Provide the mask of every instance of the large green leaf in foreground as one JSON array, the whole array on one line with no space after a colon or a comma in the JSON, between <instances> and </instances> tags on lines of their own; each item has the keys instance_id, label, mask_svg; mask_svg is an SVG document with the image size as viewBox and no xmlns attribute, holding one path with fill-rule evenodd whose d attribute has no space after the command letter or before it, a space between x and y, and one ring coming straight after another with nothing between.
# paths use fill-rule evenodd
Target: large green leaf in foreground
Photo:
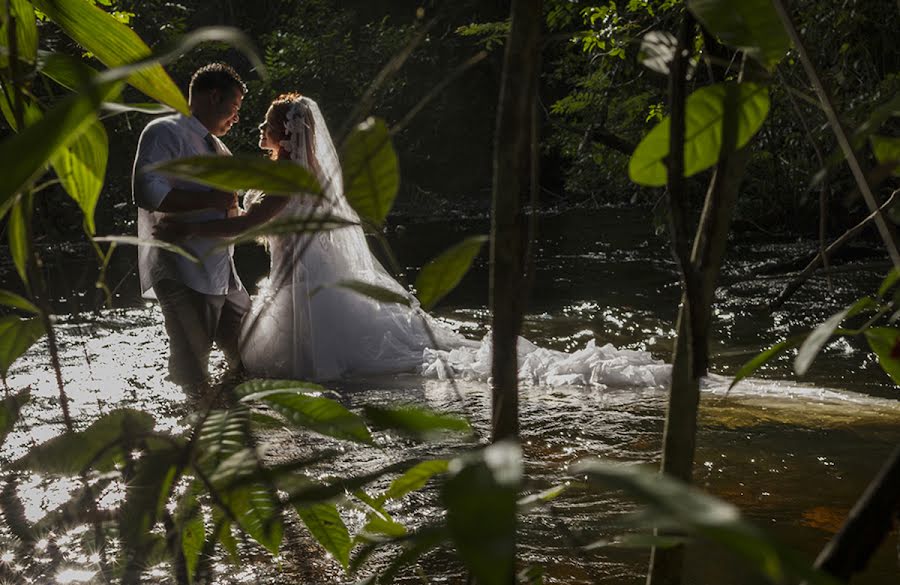
<instances>
[{"instance_id":1,"label":"large green leaf in foreground","mask_svg":"<svg viewBox=\"0 0 900 585\"><path fill-rule=\"evenodd\" d=\"M39 317L23 319L16 315L8 315L0 318L0 374L4 379L12 364L34 344L45 332L43 324Z\"/></svg>"},{"instance_id":2,"label":"large green leaf in foreground","mask_svg":"<svg viewBox=\"0 0 900 585\"><path fill-rule=\"evenodd\" d=\"M456 287L468 271L483 246L488 240L487 235L470 237L449 249L431 261L423 267L418 276L415 284L421 305L426 310L430 310L440 300Z\"/></svg>"},{"instance_id":3,"label":"large green leaf in foreground","mask_svg":"<svg viewBox=\"0 0 900 585\"><path fill-rule=\"evenodd\" d=\"M94 213L104 182L108 156L108 136L102 123L95 120L70 144L57 153L53 158L51 163L61 183L69 195L80 207L84 215L85 226L89 234L95 233Z\"/></svg>"},{"instance_id":4,"label":"large green leaf in foreground","mask_svg":"<svg viewBox=\"0 0 900 585\"><path fill-rule=\"evenodd\" d=\"M759 129L767 116L770 104L767 86L753 83L732 83L728 82L704 87L692 93L687 100L686 109L684 161L684 176L691 176L712 166L719 160L722 143L722 135L726 109L726 104L735 104L737 120L736 148L742 148ZM647 186L664 186L667 181L667 169L665 161L669 151L670 117L666 117L646 135L635 150L629 162L629 177L636 183Z\"/></svg>"},{"instance_id":5,"label":"large green leaf in foreground","mask_svg":"<svg viewBox=\"0 0 900 585\"><path fill-rule=\"evenodd\" d=\"M772 0L741 0L737 2L730 0L688 0L688 8L707 29L727 45L743 50L766 67L772 68L781 60L791 45L790 40L774 7Z\"/></svg>"},{"instance_id":6,"label":"large green leaf in foreground","mask_svg":"<svg viewBox=\"0 0 900 585\"><path fill-rule=\"evenodd\" d=\"M270 160L256 156L238 155L233 157L211 156L201 156L177 159L160 164L153 168L158 172L228 191L255 189L274 195L284 195L301 194L317 196L322 192L318 182L309 170L291 161L285 160Z\"/></svg>"},{"instance_id":7,"label":"large green leaf in foreground","mask_svg":"<svg viewBox=\"0 0 900 585\"><path fill-rule=\"evenodd\" d=\"M35 61L38 45L38 34L33 6L26 0L8 0L8 9L15 23L16 43L17 56L20 61L31 63ZM9 65L8 48L9 22L7 18L7 2L3 2L0 6L2 13L0 17L0 67L5 68Z\"/></svg>"},{"instance_id":8,"label":"large green leaf in foreground","mask_svg":"<svg viewBox=\"0 0 900 585\"><path fill-rule=\"evenodd\" d=\"M400 179L398 159L391 142L389 130L382 119L370 118L355 128L346 141L342 154L342 163L344 178L344 187L347 200L361 218L377 226L381 226L391 209L397 194Z\"/></svg>"},{"instance_id":9,"label":"large green leaf in foreground","mask_svg":"<svg viewBox=\"0 0 900 585\"><path fill-rule=\"evenodd\" d=\"M136 62L150 57L152 51L134 31L92 3L84 0L31 0L32 4L43 12L73 39L96 56L99 61L112 68ZM189 114L188 104L178 87L159 64L134 73L129 78L129 83L147 95L168 105L185 114Z\"/></svg>"}]
</instances>

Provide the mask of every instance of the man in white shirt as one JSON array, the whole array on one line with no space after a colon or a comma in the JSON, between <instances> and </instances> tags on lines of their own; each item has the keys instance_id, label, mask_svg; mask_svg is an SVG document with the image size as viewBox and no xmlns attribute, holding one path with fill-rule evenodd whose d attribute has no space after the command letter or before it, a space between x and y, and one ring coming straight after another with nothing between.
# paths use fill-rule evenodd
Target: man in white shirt
<instances>
[{"instance_id":1,"label":"man in white shirt","mask_svg":"<svg viewBox=\"0 0 900 585\"><path fill-rule=\"evenodd\" d=\"M249 308L250 300L235 270L231 247L224 248L220 238L190 238L175 243L201 260L199 264L160 248L143 246L139 248L139 269L142 293L147 298L159 298L170 343L169 364L169 379L189 389L198 389L208 379L208 358L214 341L225 354L231 368L239 368L238 338L242 318ZM140 136L133 171L133 196L138 209L138 237L152 240L154 226L164 217L187 223L221 219L237 211L237 195L164 176L147 169L151 165L172 159L202 155L231 155L218 137L224 136L239 119L239 112L246 87L237 73L228 65L216 63L199 68L192 77L189 90L189 104L192 116L179 114L158 118L149 123Z\"/></svg>"}]
</instances>

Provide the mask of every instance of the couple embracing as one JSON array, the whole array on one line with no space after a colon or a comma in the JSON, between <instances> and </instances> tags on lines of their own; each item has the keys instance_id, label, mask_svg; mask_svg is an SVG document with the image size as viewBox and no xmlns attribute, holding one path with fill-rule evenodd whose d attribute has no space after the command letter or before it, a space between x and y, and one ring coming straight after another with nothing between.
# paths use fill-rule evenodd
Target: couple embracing
<instances>
[{"instance_id":1,"label":"couple embracing","mask_svg":"<svg viewBox=\"0 0 900 585\"><path fill-rule=\"evenodd\" d=\"M233 248L224 245L229 238L269 222L323 211L357 224L359 219L344 197L341 166L324 119L315 101L295 93L281 95L273 101L260 128L259 146L273 159L289 160L310 170L322 187L322 198L301 194L285 197L250 191L239 208L236 195L154 173L152 165L168 160L199 155L230 156L221 139L240 119L239 112L247 87L229 65L213 63L194 72L189 89L190 116L177 114L152 120L141 134L134 165L133 192L138 211L138 236L143 239L162 239L175 243L201 260L197 263L157 247L139 248L139 268L142 292L159 300L170 344L169 378L185 388L199 388L207 382L209 354L214 343L223 351L232 369L245 370L249 375L324 381L351 375L406 371L420 366L426 347L458 345L464 341L456 334L437 325L418 307L383 303L334 285L345 280L356 280L406 294L405 289L374 259L359 224L326 232L292 233L267 237L271 271L252 301L233 263Z\"/></svg>"}]
</instances>

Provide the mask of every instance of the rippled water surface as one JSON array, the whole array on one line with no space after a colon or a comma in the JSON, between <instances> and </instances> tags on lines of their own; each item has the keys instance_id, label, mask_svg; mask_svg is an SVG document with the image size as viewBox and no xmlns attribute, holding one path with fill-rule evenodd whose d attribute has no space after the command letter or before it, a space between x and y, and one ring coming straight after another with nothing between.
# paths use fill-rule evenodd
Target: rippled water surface
<instances>
[{"instance_id":1,"label":"rippled water surface","mask_svg":"<svg viewBox=\"0 0 900 585\"><path fill-rule=\"evenodd\" d=\"M740 507L749 518L810 558L823 547L900 438L900 394L857 340L831 342L803 381L794 379L789 355L764 370L760 377L726 394L729 374L765 346L812 326L878 285L880 268L839 272L830 282L817 277L778 311L770 314L764 307L787 282L775 276L799 258L801 267L816 245L812 242L748 237L733 245L716 300L713 375L703 393L695 479L701 487ZM645 214L620 210L552 216L542 223L536 279L523 334L540 345L568 351L582 347L589 340L647 351L668 360L679 286L665 241L654 235ZM181 429L192 406L180 389L165 380L166 343L158 308L136 299L132 250L121 250L109 282L116 285L120 309L60 316L58 325L65 383L77 424L83 425L119 405L153 412L159 429ZM658 461L666 395L654 388L523 387L520 406L528 491L538 491L567 480L567 465L587 456L651 463ZM635 504L616 492L562 496L551 506L522 519L521 559L545 567L547 583L643 583L647 551L604 548L585 551L583 545L621 533ZM489 435L490 388L484 383L467 381L458 386L410 375L344 382L333 387L348 405L410 401L469 416L482 440ZM272 461L334 449L335 457L312 473L355 474L410 457L449 455L465 447L456 441L418 445L377 433L377 449L274 431L263 449ZM1 451L7 461L62 431L55 379L47 366L46 347L40 343L15 365L8 378L10 388L30 386L35 397ZM245 568L222 575L222 582L352 582L317 553L299 530L292 530L279 564L248 548ZM486 220L413 223L391 234L403 265L414 268L462 236L486 231ZM483 259L439 312L476 338L485 334L487 269ZM740 584L761 582L739 564L715 549L696 547L689 557L690 583ZM27 518L34 522L76 488L75 482L29 477L20 484ZM96 577L92 558L64 545L76 535L57 535L66 570L53 576L57 583L90 582ZM898 582L896 531L858 582L873 585ZM437 512L433 489L411 495L391 511L398 521L417 526ZM81 265L71 256L55 282L63 308L89 305L92 295L72 296L67 291L80 280ZM432 583L463 582L460 570L448 553L436 553L421 563ZM250 248L239 253L240 270L249 282L265 273L265 256ZM0 531L0 563L19 562L4 551L9 536ZM862 248L855 253L866 266L881 258ZM359 530L362 516L348 510L346 521Z\"/></svg>"}]
</instances>

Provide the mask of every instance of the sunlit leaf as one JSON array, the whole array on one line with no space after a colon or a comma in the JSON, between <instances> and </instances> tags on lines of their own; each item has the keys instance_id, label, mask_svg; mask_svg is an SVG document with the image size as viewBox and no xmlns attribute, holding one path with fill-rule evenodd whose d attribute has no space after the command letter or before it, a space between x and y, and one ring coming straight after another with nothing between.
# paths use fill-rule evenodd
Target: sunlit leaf
<instances>
[{"instance_id":1,"label":"sunlit leaf","mask_svg":"<svg viewBox=\"0 0 900 585\"><path fill-rule=\"evenodd\" d=\"M194 256L182 248L174 244L160 240L148 239L142 239L135 236L118 235L93 237L94 242L108 242L116 244L157 247L162 249L179 255L195 263L199 263L199 259Z\"/></svg>"},{"instance_id":2,"label":"sunlit leaf","mask_svg":"<svg viewBox=\"0 0 900 585\"><path fill-rule=\"evenodd\" d=\"M358 224L327 212L324 211L289 217L284 217L267 222L257 227L250 229L227 241L224 246L257 240L262 238L282 235L325 232L352 226Z\"/></svg>"},{"instance_id":3,"label":"sunlit leaf","mask_svg":"<svg viewBox=\"0 0 900 585\"><path fill-rule=\"evenodd\" d=\"M235 388L234 392L237 397L242 398L258 393L272 391L305 392L315 394L320 394L328 391L326 388L318 384L295 380L258 379L242 383Z\"/></svg>"},{"instance_id":4,"label":"sunlit leaf","mask_svg":"<svg viewBox=\"0 0 900 585\"><path fill-rule=\"evenodd\" d=\"M214 473L221 463L247 446L249 442L250 411L245 406L226 410L213 410L208 414L197 432L197 443L198 463L205 472L209 474Z\"/></svg>"},{"instance_id":5,"label":"sunlit leaf","mask_svg":"<svg viewBox=\"0 0 900 585\"><path fill-rule=\"evenodd\" d=\"M798 346L807 338L807 334L803 334L786 339L768 348L743 365L736 374L729 387L729 390L742 380L751 375L774 358L780 355L786 351Z\"/></svg>"},{"instance_id":6,"label":"sunlit leaf","mask_svg":"<svg viewBox=\"0 0 900 585\"><path fill-rule=\"evenodd\" d=\"M866 330L865 335L871 349L875 352L878 357L879 363L884 371L891 377L895 384L900 384L900 330L894 328L882 327L874 327Z\"/></svg>"},{"instance_id":7,"label":"sunlit leaf","mask_svg":"<svg viewBox=\"0 0 900 585\"><path fill-rule=\"evenodd\" d=\"M686 108L684 160L684 176L691 176L712 166L719 160L722 146L722 135L726 109L726 104L735 104L737 120L736 149L747 144L763 123L769 111L769 96L767 86L751 83L735 83L727 82L704 87L692 93L687 99ZM665 160L669 153L670 118L666 117L649 132L636 148L629 161L629 177L636 183L647 186L664 186L667 180L667 169Z\"/></svg>"},{"instance_id":8,"label":"sunlit leaf","mask_svg":"<svg viewBox=\"0 0 900 585\"><path fill-rule=\"evenodd\" d=\"M647 534L626 534L610 539L603 539L592 543L583 547L586 551L595 550L599 548L635 548L639 549L655 547L664 549L686 544L691 540L685 537Z\"/></svg>"},{"instance_id":9,"label":"sunlit leaf","mask_svg":"<svg viewBox=\"0 0 900 585\"><path fill-rule=\"evenodd\" d=\"M894 169L893 173L895 176L900 175L900 138L875 135L871 135L870 140L874 154L879 163L892 165Z\"/></svg>"},{"instance_id":10,"label":"sunlit leaf","mask_svg":"<svg viewBox=\"0 0 900 585\"><path fill-rule=\"evenodd\" d=\"M44 335L45 331L42 321L39 317L23 319L16 315L7 315L0 318L0 377L5 378L12 364L39 339Z\"/></svg>"},{"instance_id":11,"label":"sunlit leaf","mask_svg":"<svg viewBox=\"0 0 900 585\"><path fill-rule=\"evenodd\" d=\"M229 560L236 566L241 565L238 549L237 541L232 532L231 527L232 523L225 515L224 511L217 507L213 507L212 514L214 525L218 526L218 530L214 536L221 545L228 555Z\"/></svg>"},{"instance_id":12,"label":"sunlit leaf","mask_svg":"<svg viewBox=\"0 0 900 585\"><path fill-rule=\"evenodd\" d=\"M300 387L295 389L269 390L247 395L240 399L242 403L262 402L282 415L294 425L306 429L331 437L365 443L372 443L372 438L362 419L347 409L337 401L327 398L309 395L306 389Z\"/></svg>"},{"instance_id":13,"label":"sunlit leaf","mask_svg":"<svg viewBox=\"0 0 900 585\"><path fill-rule=\"evenodd\" d=\"M189 583L193 583L196 570L206 539L205 526L202 511L196 495L202 490L198 483L193 483L179 501L174 519L180 539L181 550L184 560Z\"/></svg>"},{"instance_id":14,"label":"sunlit leaf","mask_svg":"<svg viewBox=\"0 0 900 585\"><path fill-rule=\"evenodd\" d=\"M150 169L163 174L228 191L256 189L272 195L290 195L319 196L322 190L316 179L309 170L289 160L272 160L257 156L237 155L232 157L210 156L199 156L175 159L154 165Z\"/></svg>"},{"instance_id":15,"label":"sunlit leaf","mask_svg":"<svg viewBox=\"0 0 900 585\"><path fill-rule=\"evenodd\" d=\"M378 501L382 502L391 499L399 499L407 494L420 489L424 487L431 478L437 475L446 473L448 470L449 460L437 459L422 462L416 465L397 478L392 481L389 488Z\"/></svg>"},{"instance_id":16,"label":"sunlit leaf","mask_svg":"<svg viewBox=\"0 0 900 585\"><path fill-rule=\"evenodd\" d=\"M134 112L155 115L174 113L173 109L165 105L154 103L134 103L112 102L104 102L101 106L104 113L104 118L115 115Z\"/></svg>"},{"instance_id":17,"label":"sunlit leaf","mask_svg":"<svg viewBox=\"0 0 900 585\"><path fill-rule=\"evenodd\" d=\"M118 91L120 83L109 83L96 86L91 86L83 92L66 97L45 113L43 118L0 143L0 160L15 160L17 164L6 166L0 178L0 204L24 189L27 184L40 174L53 156L77 137L91 124L96 120L96 110L100 104Z\"/></svg>"},{"instance_id":18,"label":"sunlit leaf","mask_svg":"<svg viewBox=\"0 0 900 585\"><path fill-rule=\"evenodd\" d=\"M88 233L92 235L95 231L94 213L104 182L108 156L108 137L103 124L95 120L74 140L61 150L51 159L51 163L61 183L66 191L79 206L84 214L84 220Z\"/></svg>"},{"instance_id":19,"label":"sunlit leaf","mask_svg":"<svg viewBox=\"0 0 900 585\"><path fill-rule=\"evenodd\" d=\"M408 533L406 527L390 518L379 513L373 512L368 516L368 520L363 528L362 533L365 535L382 535L392 538L402 537ZM366 536L363 536L363 540L365 540Z\"/></svg>"},{"instance_id":20,"label":"sunlit leaf","mask_svg":"<svg viewBox=\"0 0 900 585\"><path fill-rule=\"evenodd\" d=\"M386 407L373 405L364 405L365 417L374 425L381 428L395 430L417 439L427 439L436 434L446 431L461 432L465 433L472 431L469 423L464 419L456 416L437 413L419 406L411 405Z\"/></svg>"},{"instance_id":21,"label":"sunlit leaf","mask_svg":"<svg viewBox=\"0 0 900 585\"><path fill-rule=\"evenodd\" d=\"M345 195L350 204L360 217L377 226L381 226L393 206L399 187L400 176L397 156L392 145L388 128L382 119L370 118L355 128L346 141L341 159L344 177Z\"/></svg>"},{"instance_id":22,"label":"sunlit leaf","mask_svg":"<svg viewBox=\"0 0 900 585\"><path fill-rule=\"evenodd\" d=\"M481 585L507 585L512 582L515 566L516 505L522 474L521 450L517 444L500 441L477 453L453 460L450 465L451 477L443 483L442 498L447 510L446 521L454 544L467 568Z\"/></svg>"},{"instance_id":23,"label":"sunlit leaf","mask_svg":"<svg viewBox=\"0 0 900 585\"><path fill-rule=\"evenodd\" d=\"M77 91L96 78L98 71L79 58L63 53L53 53L40 51L39 56L39 70L41 74L62 86L72 91Z\"/></svg>"},{"instance_id":24,"label":"sunlit leaf","mask_svg":"<svg viewBox=\"0 0 900 585\"><path fill-rule=\"evenodd\" d=\"M474 236L466 239L443 253L423 267L417 277L415 285L422 307L427 311L457 286L469 269L483 246L488 240L488 236Z\"/></svg>"},{"instance_id":25,"label":"sunlit leaf","mask_svg":"<svg viewBox=\"0 0 900 585\"><path fill-rule=\"evenodd\" d=\"M237 519L238 524L242 530L274 555L278 553L283 533L283 521L277 498L270 488L260 483L251 482L237 485L220 492L223 503L230 509Z\"/></svg>"},{"instance_id":26,"label":"sunlit leaf","mask_svg":"<svg viewBox=\"0 0 900 585\"><path fill-rule=\"evenodd\" d=\"M399 293L394 290L362 281L354 280L342 280L331 286L347 289L382 303L403 305L408 307L411 306L412 302L409 296ZM314 296L321 289L316 289L310 296Z\"/></svg>"},{"instance_id":27,"label":"sunlit leaf","mask_svg":"<svg viewBox=\"0 0 900 585\"><path fill-rule=\"evenodd\" d=\"M874 301L868 297L864 297L849 307L833 315L810 333L800 348L794 362L794 370L798 376L803 376L807 371L821 350L845 319L849 318L874 305Z\"/></svg>"},{"instance_id":28,"label":"sunlit leaf","mask_svg":"<svg viewBox=\"0 0 900 585\"><path fill-rule=\"evenodd\" d=\"M335 505L328 503L320 503L309 505L297 505L296 509L300 517L312 535L322 546L327 551L346 569L349 565L349 556L352 543L348 529L341 518Z\"/></svg>"},{"instance_id":29,"label":"sunlit leaf","mask_svg":"<svg viewBox=\"0 0 900 585\"><path fill-rule=\"evenodd\" d=\"M7 231L10 255L22 282L27 285L29 281L29 265L32 252L32 242L30 234L30 226L32 219L32 200L30 196L20 198L14 202L10 210L7 226Z\"/></svg>"},{"instance_id":30,"label":"sunlit leaf","mask_svg":"<svg viewBox=\"0 0 900 585\"><path fill-rule=\"evenodd\" d=\"M782 59L790 47L791 43L771 0L744 0L737 2L718 0L688 0L688 8L707 29L725 44L742 50L770 69Z\"/></svg>"},{"instance_id":31,"label":"sunlit leaf","mask_svg":"<svg viewBox=\"0 0 900 585\"><path fill-rule=\"evenodd\" d=\"M170 448L142 454L135 464L134 475L125 487L125 499L119 511L119 531L126 558L132 563L141 563L151 543L148 537L152 529L160 518L168 499L169 493L177 474L177 463L180 457L179 449Z\"/></svg>"},{"instance_id":32,"label":"sunlit leaf","mask_svg":"<svg viewBox=\"0 0 900 585\"><path fill-rule=\"evenodd\" d=\"M586 475L590 482L621 490L650 508L641 517L651 528L653 523L676 524L688 534L697 536L726 548L774 582L787 582L786 577L792 576L807 580L812 585L837 585L837 581L812 567L811 563L801 558L778 543L760 529L743 519L738 509L731 504L710 496L691 486L652 469L638 466L598 461L583 461L572 468L573 473Z\"/></svg>"},{"instance_id":33,"label":"sunlit leaf","mask_svg":"<svg viewBox=\"0 0 900 585\"><path fill-rule=\"evenodd\" d=\"M20 409L31 399L30 390L26 388L14 394L5 397L0 403L0 446L1 446L19 418Z\"/></svg>"},{"instance_id":34,"label":"sunlit leaf","mask_svg":"<svg viewBox=\"0 0 900 585\"><path fill-rule=\"evenodd\" d=\"M31 301L19 295L6 290L0 290L0 304L10 307L26 311L37 315L40 311Z\"/></svg>"},{"instance_id":35,"label":"sunlit leaf","mask_svg":"<svg viewBox=\"0 0 900 585\"><path fill-rule=\"evenodd\" d=\"M21 61L32 63L36 60L38 44L38 34L35 15L32 5L26 0L8 0L8 5L5 1L0 8L4 12L3 17L0 21L0 45L4 50L0 51L0 68L6 68L9 64L9 58L5 52L8 48L9 22L6 17L7 9L15 22L15 30L17 57Z\"/></svg>"},{"instance_id":36,"label":"sunlit leaf","mask_svg":"<svg viewBox=\"0 0 900 585\"><path fill-rule=\"evenodd\" d=\"M150 432L155 424L153 417L147 413L130 409L118 409L105 415L83 430L58 436L32 448L26 455L16 462L17 467L45 473L77 475L91 464L91 469L105 471L112 469L115 462L121 459L123 445L115 443L122 438Z\"/></svg>"},{"instance_id":37,"label":"sunlit leaf","mask_svg":"<svg viewBox=\"0 0 900 585\"><path fill-rule=\"evenodd\" d=\"M109 14L91 3L83 0L30 0L32 4L44 13L72 38L108 67L113 68L143 60L151 56L151 50L136 33ZM155 65L130 75L128 82L147 95L164 103L187 115L189 111L187 102L175 83L160 65Z\"/></svg>"},{"instance_id":38,"label":"sunlit leaf","mask_svg":"<svg viewBox=\"0 0 900 585\"><path fill-rule=\"evenodd\" d=\"M567 483L549 488L541 492L523 497L517 503L520 513L526 513L547 503L557 498L570 488L570 484Z\"/></svg>"}]
</instances>

